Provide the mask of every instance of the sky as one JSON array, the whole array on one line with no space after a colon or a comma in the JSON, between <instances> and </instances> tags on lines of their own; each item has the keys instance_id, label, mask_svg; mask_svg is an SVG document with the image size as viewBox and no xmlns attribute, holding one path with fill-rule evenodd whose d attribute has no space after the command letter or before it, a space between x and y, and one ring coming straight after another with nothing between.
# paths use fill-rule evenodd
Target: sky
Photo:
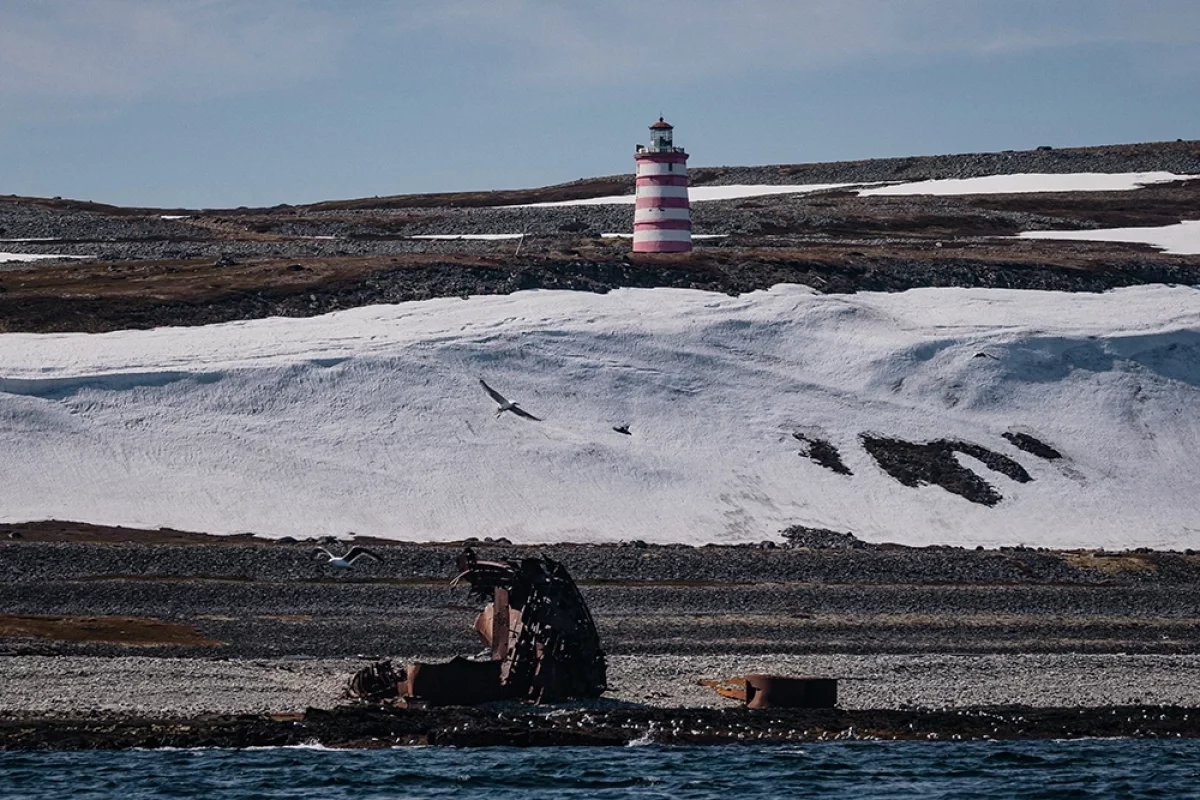
<instances>
[{"instance_id":1,"label":"sky","mask_svg":"<svg viewBox=\"0 0 1200 800\"><path fill-rule=\"evenodd\" d=\"M166 208L254 206L403 193L531 187L632 171L632 151L661 112L676 128L674 139L691 153L690 166L751 165L1200 138L1200 2L1193 0L354 0L0 0L0 194L54 196Z\"/></svg>"}]
</instances>

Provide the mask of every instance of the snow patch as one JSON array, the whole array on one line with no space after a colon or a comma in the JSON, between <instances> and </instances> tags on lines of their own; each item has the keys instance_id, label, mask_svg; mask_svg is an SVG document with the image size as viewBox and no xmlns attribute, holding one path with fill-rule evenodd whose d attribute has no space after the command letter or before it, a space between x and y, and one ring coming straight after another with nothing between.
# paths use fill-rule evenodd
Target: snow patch
<instances>
[{"instance_id":1,"label":"snow patch","mask_svg":"<svg viewBox=\"0 0 1200 800\"><path fill-rule=\"evenodd\" d=\"M865 184L871 188L858 188L859 196L946 195L1132 190L1150 184L1192 179L1195 175L1178 175L1162 171L1154 172L1110 174L1099 173L998 175L964 179L949 179L879 185ZM783 194L805 194L830 190L863 187L862 182L821 184L698 186L689 186L689 199L692 203ZM548 207L633 204L636 198L633 193L575 200L528 204L508 207Z\"/></svg>"},{"instance_id":2,"label":"snow patch","mask_svg":"<svg viewBox=\"0 0 1200 800\"><path fill-rule=\"evenodd\" d=\"M1187 287L1137 287L1100 294L945 288L890 294L819 295L803 287L783 285L737 297L688 290L627 288L603 294L545 291L367 307L306 319L276 318L198 327L107 334L0 334L0 486L6 487L0 522L54 518L149 527L304 536L347 532L422 541L503 535L516 542L643 540L699 543L760 541L796 524L911 544L1197 547L1200 540L1200 291ZM1016 460L1033 480L1023 483L961 458L1002 496L991 508L931 485L904 486L877 465L858 438L864 433L917 443L944 439L971 443ZM849 475L821 467L792 434L815 431L840 453ZM1064 455L1051 461L1017 448L1003 433L1026 432ZM477 384L480 378L544 422L503 414Z\"/></svg>"},{"instance_id":3,"label":"snow patch","mask_svg":"<svg viewBox=\"0 0 1200 800\"><path fill-rule=\"evenodd\" d=\"M832 184L789 185L739 185L717 186L691 186L688 191L690 203L782 194L802 194L851 187L862 186L862 183L838 183ZM607 196L577 200L527 204L508 207L545 207L607 205L633 205L636 199L635 194Z\"/></svg>"},{"instance_id":4,"label":"snow patch","mask_svg":"<svg viewBox=\"0 0 1200 800\"><path fill-rule=\"evenodd\" d=\"M522 238L525 234L519 233L499 233L495 234L436 234L414 235L407 238L422 240L503 240L518 239Z\"/></svg>"},{"instance_id":5,"label":"snow patch","mask_svg":"<svg viewBox=\"0 0 1200 800\"><path fill-rule=\"evenodd\" d=\"M1106 174L1100 173L995 175L963 179L944 179L877 187L860 190L858 196L955 195L1033 193L1089 191L1116 191L1133 190L1149 184L1186 180L1195 177L1164 172L1145 172L1141 173Z\"/></svg>"},{"instance_id":6,"label":"snow patch","mask_svg":"<svg viewBox=\"0 0 1200 800\"><path fill-rule=\"evenodd\" d=\"M694 234L693 232L691 239L710 239L727 238L729 234ZM602 233L600 238L627 238L632 239L634 235L633 233Z\"/></svg>"},{"instance_id":7,"label":"snow patch","mask_svg":"<svg viewBox=\"0 0 1200 800\"><path fill-rule=\"evenodd\" d=\"M1017 234L1022 238L1037 239L1143 243L1151 245L1171 254L1188 255L1200 254L1200 220L1193 220L1160 227L1135 227L1070 231L1028 231Z\"/></svg>"},{"instance_id":8,"label":"snow patch","mask_svg":"<svg viewBox=\"0 0 1200 800\"><path fill-rule=\"evenodd\" d=\"M0 263L15 262L30 262L42 260L57 259L85 259L92 258L95 256L87 256L56 254L39 254L17 253L0 252Z\"/></svg>"}]
</instances>

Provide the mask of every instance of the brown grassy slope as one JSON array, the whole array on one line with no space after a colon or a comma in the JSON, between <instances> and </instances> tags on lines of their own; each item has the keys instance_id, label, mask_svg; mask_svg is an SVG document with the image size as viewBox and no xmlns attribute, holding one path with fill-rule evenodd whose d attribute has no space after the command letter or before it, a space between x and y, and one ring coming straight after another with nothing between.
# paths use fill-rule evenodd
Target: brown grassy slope
<instances>
[{"instance_id":1,"label":"brown grassy slope","mask_svg":"<svg viewBox=\"0 0 1200 800\"><path fill-rule=\"evenodd\" d=\"M923 286L978 286L1088 291L1151 282L1200 283L1200 257L1163 256L1138 246L1046 243L1016 240L983 246L828 246L791 250L780 248L711 248L680 256L614 253L608 246L565 253L532 253L517 257L423 254L389 257L350 257L252 260L233 266L219 266L211 261L127 262L32 267L0 273L0 332L97 332L168 325L194 325L271 316L308 316L371 304L485 294L504 294L534 288L604 292L616 287L676 287L737 294L783 283L806 284L824 292L896 291Z\"/></svg>"},{"instance_id":2,"label":"brown grassy slope","mask_svg":"<svg viewBox=\"0 0 1200 800\"><path fill-rule=\"evenodd\" d=\"M1103 227L1149 227L1173 224L1182 220L1200 219L1200 180L1188 180L1143 187L1133 192L1090 192L977 196L967 198L967 202L974 208L1029 213Z\"/></svg>"}]
</instances>

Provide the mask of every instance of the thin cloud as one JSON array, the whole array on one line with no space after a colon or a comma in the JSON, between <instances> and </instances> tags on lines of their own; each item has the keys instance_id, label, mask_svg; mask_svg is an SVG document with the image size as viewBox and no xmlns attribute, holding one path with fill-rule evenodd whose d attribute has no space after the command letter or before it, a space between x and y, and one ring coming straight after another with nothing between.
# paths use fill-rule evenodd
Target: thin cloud
<instances>
[{"instance_id":1,"label":"thin cloud","mask_svg":"<svg viewBox=\"0 0 1200 800\"><path fill-rule=\"evenodd\" d=\"M438 82L438 73L529 85L611 85L649 80L683 82L761 73L818 70L851 63L897 57L937 58L949 54L994 55L1044 49L1116 44L1175 46L1200 43L1200 3L1187 0L856 0L610 0L603 2L562 2L558 0L378 0L351 4L324 0L43 0L0 7L0 99L21 98L48 106L73 99L97 103L153 98L180 99L252 93L342 77L343 56L357 48L366 52L418 54L412 61L423 74L406 77Z\"/></svg>"},{"instance_id":2,"label":"thin cloud","mask_svg":"<svg viewBox=\"0 0 1200 800\"><path fill-rule=\"evenodd\" d=\"M396 29L402 33L455 38L465 49L484 46L504 59L490 67L537 81L597 84L642 79L679 80L771 70L808 70L897 55L935 57L948 54L994 55L1032 50L1112 44L1200 44L1200 5L1192 0L1146 0L1135 5L1121 0L772 0L660 0L650 3L627 0L609 0L603 4L554 2L544 0L415 0L390 7Z\"/></svg>"},{"instance_id":3,"label":"thin cloud","mask_svg":"<svg viewBox=\"0 0 1200 800\"><path fill-rule=\"evenodd\" d=\"M226 0L47 0L0 10L0 95L17 95L48 100L73 97L128 100L146 96L216 96L256 91L294 82L323 72L336 56L351 28L346 21L314 5L260 0L250 4Z\"/></svg>"}]
</instances>

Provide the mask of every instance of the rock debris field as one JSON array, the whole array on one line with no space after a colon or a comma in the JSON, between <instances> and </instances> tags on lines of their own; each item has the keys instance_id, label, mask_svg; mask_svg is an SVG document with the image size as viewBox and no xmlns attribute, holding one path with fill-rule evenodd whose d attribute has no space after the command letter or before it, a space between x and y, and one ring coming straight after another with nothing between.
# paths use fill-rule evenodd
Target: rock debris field
<instances>
[{"instance_id":1,"label":"rock debris field","mask_svg":"<svg viewBox=\"0 0 1200 800\"><path fill-rule=\"evenodd\" d=\"M610 658L609 691L603 699L658 707L731 705L696 681L761 671L842 678L840 702L844 708L935 708L975 705L1088 706L1119 704L1200 705L1200 662L1194 616L1200 600L1200 556L1177 553L1109 553L881 547L705 547L565 545L527 548L478 543L481 558L544 553L569 565L590 605ZM384 561L339 574L307 558L312 543L180 543L63 541L44 526L27 526L24 539L0 545L0 626L5 680L0 689L0 711L7 713L274 713L338 705L347 677L370 659L437 659L474 654L480 646L471 626L477 607L447 584L456 546L366 542ZM177 636L169 643L152 641L165 630Z\"/></svg>"}]
</instances>

